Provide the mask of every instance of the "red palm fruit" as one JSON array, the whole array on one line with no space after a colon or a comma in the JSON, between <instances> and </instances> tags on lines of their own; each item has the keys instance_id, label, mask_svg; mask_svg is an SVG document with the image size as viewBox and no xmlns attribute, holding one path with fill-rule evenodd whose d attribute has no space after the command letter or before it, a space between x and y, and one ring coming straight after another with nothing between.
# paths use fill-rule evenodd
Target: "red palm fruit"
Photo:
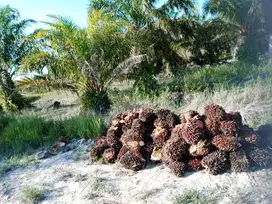
<instances>
[{"instance_id":1,"label":"red palm fruit","mask_svg":"<svg viewBox=\"0 0 272 204\"><path fill-rule=\"evenodd\" d=\"M108 146L106 136L102 136L98 137L97 139L95 139L94 144L95 148L96 146L108 148Z\"/></svg>"},{"instance_id":2,"label":"red palm fruit","mask_svg":"<svg viewBox=\"0 0 272 204\"><path fill-rule=\"evenodd\" d=\"M156 117L153 110L149 108L145 108L147 109L140 109L139 112L139 119L144 122L149 123L153 123Z\"/></svg>"},{"instance_id":3,"label":"red palm fruit","mask_svg":"<svg viewBox=\"0 0 272 204\"><path fill-rule=\"evenodd\" d=\"M183 138L173 137L171 137L166 143L163 147L162 154L162 159L166 164L170 162L171 161L182 161L184 156L187 152L187 148L188 146Z\"/></svg>"},{"instance_id":4,"label":"red palm fruit","mask_svg":"<svg viewBox=\"0 0 272 204\"><path fill-rule=\"evenodd\" d=\"M250 144L256 145L259 141L260 138L259 137L255 131L251 128L246 125L244 125L240 128L239 133L239 135L241 139L241 143L245 146L249 145Z\"/></svg>"},{"instance_id":5,"label":"red palm fruit","mask_svg":"<svg viewBox=\"0 0 272 204\"><path fill-rule=\"evenodd\" d=\"M225 116L225 120L228 121L232 121L237 122L235 123L239 126L242 126L242 117L240 113L238 112L229 112L231 113L227 113Z\"/></svg>"},{"instance_id":6,"label":"red palm fruit","mask_svg":"<svg viewBox=\"0 0 272 204\"><path fill-rule=\"evenodd\" d=\"M222 173L223 173L229 169L229 163L227 155L225 152L219 150L214 152L213 152L204 157L201 162L203 167L208 170L208 172L214 175L216 175Z\"/></svg>"},{"instance_id":7,"label":"red palm fruit","mask_svg":"<svg viewBox=\"0 0 272 204\"><path fill-rule=\"evenodd\" d=\"M176 125L172 131L171 133L171 137L178 137L182 138L183 136L182 137L183 130L182 129L184 125L185 124L178 124L180 125Z\"/></svg>"},{"instance_id":8,"label":"red palm fruit","mask_svg":"<svg viewBox=\"0 0 272 204\"><path fill-rule=\"evenodd\" d=\"M190 155L195 156L193 157L198 157L205 156L213 151L213 147L208 143L205 141L199 141L197 144L193 145L192 144L189 148L189 151Z\"/></svg>"},{"instance_id":9,"label":"red palm fruit","mask_svg":"<svg viewBox=\"0 0 272 204\"><path fill-rule=\"evenodd\" d=\"M133 129L133 131L138 132L143 135L144 135L145 131L145 126L143 122L139 119L134 119L131 126L131 129Z\"/></svg>"},{"instance_id":10,"label":"red palm fruit","mask_svg":"<svg viewBox=\"0 0 272 204\"><path fill-rule=\"evenodd\" d=\"M206 139L205 134L206 132L204 124L201 120L192 120L186 123L187 124L182 124L182 129L181 127L182 135L182 136L187 143L191 145L197 144L200 140Z\"/></svg>"},{"instance_id":11,"label":"red palm fruit","mask_svg":"<svg viewBox=\"0 0 272 204\"><path fill-rule=\"evenodd\" d=\"M103 158L105 162L110 163L114 163L116 159L116 152L114 148L108 148L110 149L106 149L103 154Z\"/></svg>"},{"instance_id":12,"label":"red palm fruit","mask_svg":"<svg viewBox=\"0 0 272 204\"><path fill-rule=\"evenodd\" d=\"M207 105L204 109L204 113L207 118L213 121L219 122L223 121L226 116L226 112L225 111L221 106L214 104L209 104L211 105Z\"/></svg>"},{"instance_id":13,"label":"red palm fruit","mask_svg":"<svg viewBox=\"0 0 272 204\"><path fill-rule=\"evenodd\" d=\"M172 173L178 177L182 177L183 176L186 169L186 167L185 163L182 162L172 161L167 165L169 169L170 169Z\"/></svg>"},{"instance_id":14,"label":"red palm fruit","mask_svg":"<svg viewBox=\"0 0 272 204\"><path fill-rule=\"evenodd\" d=\"M189 171L200 171L200 170L204 169L204 168L201 163L201 159L200 158L196 158L192 157L188 159L187 167Z\"/></svg>"},{"instance_id":15,"label":"red palm fruit","mask_svg":"<svg viewBox=\"0 0 272 204\"><path fill-rule=\"evenodd\" d=\"M174 128L179 122L178 117L173 113L169 110L165 109L161 109L155 112L157 118L154 122L154 126L156 127L160 127L170 129L170 130Z\"/></svg>"},{"instance_id":16,"label":"red palm fruit","mask_svg":"<svg viewBox=\"0 0 272 204\"><path fill-rule=\"evenodd\" d=\"M123 133L122 137L121 135L120 141L121 141L123 145L128 145L128 143L135 143L135 142L140 145L140 141L141 142L145 141L143 139L143 135L137 131L132 130L134 129L129 129L127 132Z\"/></svg>"},{"instance_id":17,"label":"red palm fruit","mask_svg":"<svg viewBox=\"0 0 272 204\"><path fill-rule=\"evenodd\" d=\"M169 131L165 128L158 127L154 129L152 135L153 140L155 144L159 147L162 147L169 138L170 134L169 136Z\"/></svg>"},{"instance_id":18,"label":"red palm fruit","mask_svg":"<svg viewBox=\"0 0 272 204\"><path fill-rule=\"evenodd\" d=\"M209 133L209 135L214 136L220 134L221 134L220 127L220 123L212 120L208 118L206 118L205 121L205 123Z\"/></svg>"},{"instance_id":19,"label":"red palm fruit","mask_svg":"<svg viewBox=\"0 0 272 204\"><path fill-rule=\"evenodd\" d=\"M90 157L91 161L98 161L102 156L104 152L107 147L97 146L95 146L91 149L90 153Z\"/></svg>"},{"instance_id":20,"label":"red palm fruit","mask_svg":"<svg viewBox=\"0 0 272 204\"><path fill-rule=\"evenodd\" d=\"M130 152L132 151L128 151L120 158L120 162L125 168L130 169L136 171L140 170L144 168L145 168L146 164L146 160L143 158L142 154L138 151Z\"/></svg>"},{"instance_id":21,"label":"red palm fruit","mask_svg":"<svg viewBox=\"0 0 272 204\"><path fill-rule=\"evenodd\" d=\"M221 134L223 135L218 135L214 137L213 138L212 142L218 149L222 151L229 152L235 151L241 146L238 138L230 135L225 135Z\"/></svg>"},{"instance_id":22,"label":"red palm fruit","mask_svg":"<svg viewBox=\"0 0 272 204\"><path fill-rule=\"evenodd\" d=\"M129 148L126 146L122 146L122 147L119 152L117 156L117 160L119 161L124 154L128 151L129 151Z\"/></svg>"},{"instance_id":23,"label":"red palm fruit","mask_svg":"<svg viewBox=\"0 0 272 204\"><path fill-rule=\"evenodd\" d=\"M199 116L198 112L191 110L188 111L180 114L180 119L181 123L185 123L192 119L196 116Z\"/></svg>"},{"instance_id":24,"label":"red palm fruit","mask_svg":"<svg viewBox=\"0 0 272 204\"><path fill-rule=\"evenodd\" d=\"M222 121L220 124L220 130L223 134L227 135L231 135L237 137L238 135L239 130L238 127L237 123L234 121Z\"/></svg>"},{"instance_id":25,"label":"red palm fruit","mask_svg":"<svg viewBox=\"0 0 272 204\"><path fill-rule=\"evenodd\" d=\"M247 172L249 168L249 162L246 156L245 150L241 149L240 150L233 152L230 153L230 160L231 170L234 172Z\"/></svg>"}]
</instances>

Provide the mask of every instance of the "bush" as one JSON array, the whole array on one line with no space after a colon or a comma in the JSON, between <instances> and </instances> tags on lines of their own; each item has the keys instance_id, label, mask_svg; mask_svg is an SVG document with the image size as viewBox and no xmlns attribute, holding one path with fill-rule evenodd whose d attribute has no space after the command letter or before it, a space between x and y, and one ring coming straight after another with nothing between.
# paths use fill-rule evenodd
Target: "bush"
<instances>
[{"instance_id":1,"label":"bush","mask_svg":"<svg viewBox=\"0 0 272 204\"><path fill-rule=\"evenodd\" d=\"M134 93L135 95L140 97L140 98L148 96L147 97L157 96L159 93L159 88L158 90L159 85L155 77L150 73L144 72L146 73L143 73L136 78L134 83L133 85Z\"/></svg>"},{"instance_id":2,"label":"bush","mask_svg":"<svg viewBox=\"0 0 272 204\"><path fill-rule=\"evenodd\" d=\"M111 103L109 97L108 98L108 93L104 91L100 92L93 92L87 91L82 94L81 99L82 106L84 110L92 110L97 113L105 113L109 111Z\"/></svg>"},{"instance_id":3,"label":"bush","mask_svg":"<svg viewBox=\"0 0 272 204\"><path fill-rule=\"evenodd\" d=\"M44 146L49 145L56 141L62 136L70 138L93 138L103 134L104 126L102 118L92 115L85 115L80 115L74 118L57 121L50 120L46 120L35 116L31 116L17 117L10 115L4 115L0 117L0 122L2 121L0 128L0 147L1 145L0 153L7 154L13 154L20 153L33 150Z\"/></svg>"}]
</instances>

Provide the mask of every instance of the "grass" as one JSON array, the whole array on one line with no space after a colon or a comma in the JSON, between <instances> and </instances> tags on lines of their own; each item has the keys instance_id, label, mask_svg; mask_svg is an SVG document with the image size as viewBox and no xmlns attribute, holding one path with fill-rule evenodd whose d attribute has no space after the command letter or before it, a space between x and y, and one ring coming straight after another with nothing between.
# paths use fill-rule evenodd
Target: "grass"
<instances>
[{"instance_id":1,"label":"grass","mask_svg":"<svg viewBox=\"0 0 272 204\"><path fill-rule=\"evenodd\" d=\"M21 199L23 203L30 204L37 204L41 202L43 199L44 201L46 191L43 189L38 188L34 187L24 187L22 190L22 197Z\"/></svg>"},{"instance_id":2,"label":"grass","mask_svg":"<svg viewBox=\"0 0 272 204\"><path fill-rule=\"evenodd\" d=\"M267 80L267 78L271 77L272 72L271 70L272 62L265 62L258 66L251 65L239 62L232 64L227 64L215 66L203 67L198 69L188 70L182 72L176 75L171 83L169 83L168 87L170 91L181 91L185 93L199 92L208 91L212 91L218 88L222 88L229 89L233 87L244 86L247 82L251 82L255 81L259 79Z\"/></svg>"},{"instance_id":3,"label":"grass","mask_svg":"<svg viewBox=\"0 0 272 204\"><path fill-rule=\"evenodd\" d=\"M47 146L58 140L62 136L72 139L73 138L94 138L101 135L104 129L103 121L101 117L94 115L88 115L83 114L69 119L59 120L48 120L35 116L26 116L4 115L0 116L0 135L1 133L0 142L0 147L1 145L0 153L5 155L7 154L9 155L22 153L28 151L30 152L39 148Z\"/></svg>"},{"instance_id":4,"label":"grass","mask_svg":"<svg viewBox=\"0 0 272 204\"><path fill-rule=\"evenodd\" d=\"M197 191L187 191L182 195L178 196L173 199L173 204L212 204L213 202L212 200L202 195Z\"/></svg>"},{"instance_id":5,"label":"grass","mask_svg":"<svg viewBox=\"0 0 272 204\"><path fill-rule=\"evenodd\" d=\"M16 155L10 157L5 159L3 163L2 161L0 164L0 177L4 174L10 170L17 168L29 166L27 165L31 164L38 164L39 162L39 161L35 156L31 155L32 156L24 155L22 156Z\"/></svg>"}]
</instances>

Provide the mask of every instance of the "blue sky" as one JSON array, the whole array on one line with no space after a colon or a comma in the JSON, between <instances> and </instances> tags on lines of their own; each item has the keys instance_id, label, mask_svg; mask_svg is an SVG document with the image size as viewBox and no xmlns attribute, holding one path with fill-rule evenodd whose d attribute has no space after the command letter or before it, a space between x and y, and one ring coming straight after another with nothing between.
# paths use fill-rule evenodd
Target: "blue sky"
<instances>
[{"instance_id":1,"label":"blue sky","mask_svg":"<svg viewBox=\"0 0 272 204\"><path fill-rule=\"evenodd\" d=\"M89 0L0 0L0 5L9 5L14 8L18 9L23 19L24 18L31 18L37 21L46 21L47 19L46 15L49 14L54 14L66 16L70 16L77 24L81 26L85 26L86 22L87 10L87 6L89 2ZM33 30L36 27L41 25L39 23L29 30ZM198 0L201 4L205 0Z\"/></svg>"}]
</instances>

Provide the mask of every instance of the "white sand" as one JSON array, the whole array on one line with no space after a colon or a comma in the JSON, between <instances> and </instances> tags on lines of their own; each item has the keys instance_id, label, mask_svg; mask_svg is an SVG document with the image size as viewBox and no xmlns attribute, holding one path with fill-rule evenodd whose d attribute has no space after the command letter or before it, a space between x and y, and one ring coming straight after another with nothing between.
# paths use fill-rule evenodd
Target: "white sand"
<instances>
[{"instance_id":1,"label":"white sand","mask_svg":"<svg viewBox=\"0 0 272 204\"><path fill-rule=\"evenodd\" d=\"M179 178L175 177L164 165L148 166L147 169L137 172L130 171L123 168L118 164L109 165L101 164L92 164L87 160L75 161L71 159L77 154L77 151L72 151L58 155L42 161L38 166L30 166L26 168L12 171L2 177L0 182L0 203L18 204L21 203L22 189L26 186L38 187L47 190L46 199L40 203L47 204L57 203L66 204L82 204L86 203L105 204L113 204L117 203L126 204L142 204L146 203L167 204L172 203L173 199L189 190L196 190L210 198L216 203L225 204L243 203L268 204L272 204L272 170L263 170L247 173L227 173L216 176L210 175L205 172L187 173L185 177Z\"/></svg>"}]
</instances>

